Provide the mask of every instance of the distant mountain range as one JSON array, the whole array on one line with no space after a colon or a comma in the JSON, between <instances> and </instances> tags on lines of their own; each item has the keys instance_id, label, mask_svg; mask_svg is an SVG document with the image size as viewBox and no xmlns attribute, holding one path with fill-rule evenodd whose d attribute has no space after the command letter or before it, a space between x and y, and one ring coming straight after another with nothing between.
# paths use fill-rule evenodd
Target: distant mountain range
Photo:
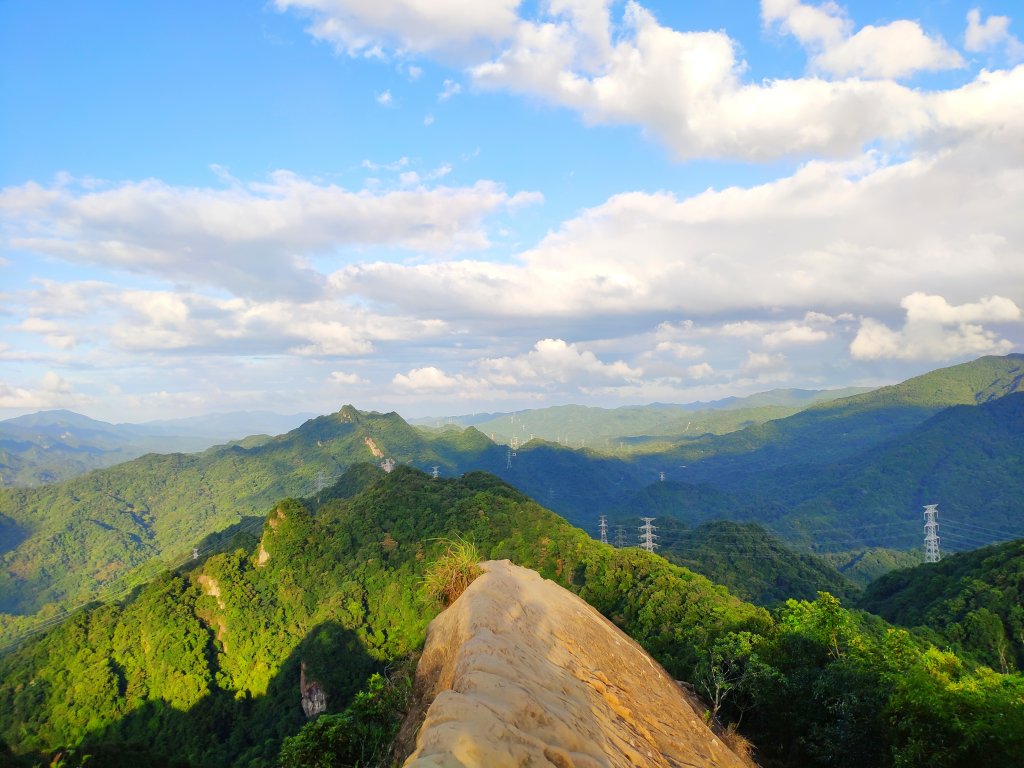
<instances>
[{"instance_id":1,"label":"distant mountain range","mask_svg":"<svg viewBox=\"0 0 1024 768\"><path fill-rule=\"evenodd\" d=\"M654 438L660 443L666 440L694 438L706 434L722 434L794 414L814 404L871 391L867 388L851 388L824 390L777 389L745 397L730 397L715 401L684 404L656 403L610 409L577 405L567 405L502 413L491 413L409 420L411 424L423 426L473 426L500 442L509 443L514 437L520 444L536 438L573 447L591 447L601 450L631 449Z\"/></svg>"},{"instance_id":2,"label":"distant mountain range","mask_svg":"<svg viewBox=\"0 0 1024 768\"><path fill-rule=\"evenodd\" d=\"M759 523L791 543L837 555L834 564L861 562L864 548L918 549L921 541L920 505L938 502L944 549L963 549L1024 535L1020 501L1024 496L1024 355L986 358L933 372L892 387L812 405L793 415L726 434L678 439L657 452L628 455L575 449L535 438L513 451L473 427L415 428L394 413L362 412L348 405L336 413L311 419L284 435L244 440L193 454L150 455L42 488L0 489L0 610L13 614L49 613L87 599L122 592L164 562L181 562L209 536L244 526L277 498L315 494L355 463L392 461L449 477L477 469L493 473L595 536L600 513L629 529L628 543L635 543L635 525L642 514L684 530L717 518ZM871 567L903 563L898 557L879 556ZM0 619L10 628L32 620L13 615Z\"/></svg>"},{"instance_id":3,"label":"distant mountain range","mask_svg":"<svg viewBox=\"0 0 1024 768\"><path fill-rule=\"evenodd\" d=\"M63 480L93 469L110 466L151 452L164 453L201 451L213 445L257 434L276 434L293 428L313 414L283 415L265 411L221 413L181 419L160 420L136 424L125 423L113 424L97 420L66 410L50 410L0 421L0 486L30 486Z\"/></svg>"}]
</instances>

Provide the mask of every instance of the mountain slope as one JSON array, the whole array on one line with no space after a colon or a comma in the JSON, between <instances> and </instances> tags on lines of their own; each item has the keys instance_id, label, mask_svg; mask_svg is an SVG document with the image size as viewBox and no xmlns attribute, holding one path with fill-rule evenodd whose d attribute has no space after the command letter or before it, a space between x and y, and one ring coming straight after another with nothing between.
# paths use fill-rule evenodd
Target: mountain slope
<instances>
[{"instance_id":1,"label":"mountain slope","mask_svg":"<svg viewBox=\"0 0 1024 768\"><path fill-rule=\"evenodd\" d=\"M704 575L714 582L725 586L742 599L761 605L777 605L790 598L813 600L818 592L824 591L846 600L859 593L853 584L823 560L813 555L795 553L758 524L716 521L704 524L694 529L661 536L659 552L672 562Z\"/></svg>"},{"instance_id":2,"label":"mountain slope","mask_svg":"<svg viewBox=\"0 0 1024 768\"><path fill-rule=\"evenodd\" d=\"M432 443L395 414L366 414L347 406L334 415L314 418L295 430L247 448L237 445L216 447L199 454L152 454L61 483L33 489L0 490L0 531L14 548L3 554L0 575L0 611L32 613L47 603L66 603L86 599L105 589L124 589L138 567L156 557L176 561L184 559L202 538L257 514L275 499L291 495L304 495L340 476L351 463L389 458L422 466L439 465L447 471L458 471L457 458L495 451L494 464L503 452L479 434L443 435Z\"/></svg>"},{"instance_id":3,"label":"mountain slope","mask_svg":"<svg viewBox=\"0 0 1024 768\"><path fill-rule=\"evenodd\" d=\"M869 616L845 611L831 595L786 603L773 615L740 601L705 579L647 552L603 546L491 476L473 472L458 480L436 479L406 467L387 474L359 466L321 494L322 503L287 500L272 506L259 539L237 540L227 550L155 579L124 602L91 608L0 657L0 738L28 765L57 761L52 751L66 745L98 766L301 766L366 761L367 739L386 744L403 698L401 672L439 606L420 589L425 575L445 563L446 540L474 541L484 557L514 560L571 589L641 644L669 673L707 696L718 717L741 722L765 761L780 768L853 768L866 765L1011 765L1024 747L1024 677L972 669L956 656L929 647ZM595 670L585 670L607 702L621 701ZM573 619L559 625L571 639ZM390 667L391 680L371 674Z\"/></svg>"},{"instance_id":4,"label":"mountain slope","mask_svg":"<svg viewBox=\"0 0 1024 768\"><path fill-rule=\"evenodd\" d=\"M1020 502L1024 494L1024 393L1018 392L975 406L959 406L942 411L904 435L853 459L815 471L805 467L791 467L777 472L760 490L790 510L773 524L776 530L797 538L805 530L826 527L832 530L826 548L841 549L843 543L876 545L906 549L921 546L921 508L925 504L938 502L947 550L967 549L1024 533Z\"/></svg>"},{"instance_id":5,"label":"mountain slope","mask_svg":"<svg viewBox=\"0 0 1024 768\"><path fill-rule=\"evenodd\" d=\"M425 570L444 550L443 538L468 537L488 557L513 559L584 594L590 602L634 632L678 674L695 666L708 639L726 631L764 629L770 621L767 614L734 598L702 578L650 555L604 547L493 477L475 472L459 480L436 479L402 466L390 474L357 466L335 488L325 489L323 504L287 500L272 507L259 540L198 562L188 571L159 577L126 602L83 611L56 629L0 657L0 737L20 751L51 750L63 745L80 745L83 752L123 752L129 744L142 751L136 765L159 757L199 765L274 765L283 738L301 728L300 678L306 695L315 682L328 713L342 711L370 673L417 650L438 607L420 589ZM643 611L667 591L678 597L662 605L657 623ZM629 573L628 590L618 579Z\"/></svg>"},{"instance_id":6,"label":"mountain slope","mask_svg":"<svg viewBox=\"0 0 1024 768\"><path fill-rule=\"evenodd\" d=\"M33 486L68 479L90 470L114 465L151 452L163 453L201 451L217 443L263 432L277 433L294 426L299 417L260 412L243 412L231 414L212 414L197 418L138 424L113 424L95 420L67 410L51 410L0 421L0 486Z\"/></svg>"},{"instance_id":7,"label":"mountain slope","mask_svg":"<svg viewBox=\"0 0 1024 768\"><path fill-rule=\"evenodd\" d=\"M514 437L522 443L535 438L576 447L588 446L600 450L618 450L618 441L625 440L628 445L638 442L627 438L652 438L675 439L697 437L705 433L723 434L754 424L791 415L814 404L866 391L863 387L838 390L803 390L793 389L775 390L741 398L729 398L711 403L673 404L653 404L642 406L627 406L611 409L573 405L555 406L500 415L488 420L473 419L473 426L503 443Z\"/></svg>"},{"instance_id":8,"label":"mountain slope","mask_svg":"<svg viewBox=\"0 0 1024 768\"><path fill-rule=\"evenodd\" d=\"M750 764L738 758L714 734L677 684L631 639L575 595L533 572L503 560L481 563L482 573L453 605L430 624L414 687L419 694L406 721L408 731L417 731L414 750L403 765L407 768L432 768L460 755L473 755L475 765L647 765L651 766L700 765L709 768L745 768Z\"/></svg>"},{"instance_id":9,"label":"mountain slope","mask_svg":"<svg viewBox=\"0 0 1024 768\"><path fill-rule=\"evenodd\" d=\"M940 411L955 405L980 405L1024 389L1024 355L1014 354L1001 357L984 357L971 362L934 371L898 384L855 396L815 405L787 418L772 421L723 436L711 436L683 444L669 454L675 459L674 464L686 464L689 482L710 482L733 491L755 490L765 474L787 466L814 466L846 460L907 433Z\"/></svg>"},{"instance_id":10,"label":"mountain slope","mask_svg":"<svg viewBox=\"0 0 1024 768\"><path fill-rule=\"evenodd\" d=\"M946 556L941 562L890 572L869 585L859 601L859 606L901 626L928 626L959 650L974 656L997 669L1024 669L1024 539L1012 542Z\"/></svg>"}]
</instances>

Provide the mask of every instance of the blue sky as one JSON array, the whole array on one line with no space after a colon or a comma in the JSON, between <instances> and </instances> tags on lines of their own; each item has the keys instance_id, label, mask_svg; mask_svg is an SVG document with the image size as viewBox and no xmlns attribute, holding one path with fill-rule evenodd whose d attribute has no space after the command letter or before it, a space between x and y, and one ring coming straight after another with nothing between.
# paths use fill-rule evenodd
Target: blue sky
<instances>
[{"instance_id":1,"label":"blue sky","mask_svg":"<svg viewBox=\"0 0 1024 768\"><path fill-rule=\"evenodd\" d=\"M106 420L133 421L228 410L333 411L345 403L412 416L512 409L573 402L609 406L656 401L690 402L781 387L817 388L893 382L949 363L1024 349L1024 30L1013 3L606 2L602 0L278 0L274 2L84 3L8 1L0 10L0 417L63 406Z\"/></svg>"}]
</instances>

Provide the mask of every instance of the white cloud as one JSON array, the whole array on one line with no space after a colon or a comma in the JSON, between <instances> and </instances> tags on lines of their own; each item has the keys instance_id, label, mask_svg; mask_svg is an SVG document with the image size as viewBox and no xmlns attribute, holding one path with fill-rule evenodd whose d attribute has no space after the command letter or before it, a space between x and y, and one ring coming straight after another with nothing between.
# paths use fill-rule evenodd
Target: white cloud
<instances>
[{"instance_id":1,"label":"white cloud","mask_svg":"<svg viewBox=\"0 0 1024 768\"><path fill-rule=\"evenodd\" d=\"M817 69L839 77L906 78L920 71L933 71L964 67L963 58L939 38L928 37L916 22L900 20L881 27L865 26L850 38L814 57L811 64Z\"/></svg>"},{"instance_id":2,"label":"white cloud","mask_svg":"<svg viewBox=\"0 0 1024 768\"><path fill-rule=\"evenodd\" d=\"M23 387L0 381L0 409L32 410L47 409L62 407L74 407L88 402L87 399L73 393L71 384L53 371L48 371L33 385Z\"/></svg>"},{"instance_id":3,"label":"white cloud","mask_svg":"<svg viewBox=\"0 0 1024 768\"><path fill-rule=\"evenodd\" d=\"M279 10L295 9L310 16L313 21L308 31L315 37L329 42L350 55L377 55L382 48L392 48L404 52L437 52L446 53L471 48L477 43L500 39L508 35L515 25L519 0L399 0L384 2L377 0L274 0Z\"/></svg>"},{"instance_id":4,"label":"white cloud","mask_svg":"<svg viewBox=\"0 0 1024 768\"><path fill-rule=\"evenodd\" d=\"M689 366L686 370L687 374L690 378L697 379L702 379L712 376L715 372L712 366L706 362Z\"/></svg>"},{"instance_id":5,"label":"white cloud","mask_svg":"<svg viewBox=\"0 0 1024 768\"><path fill-rule=\"evenodd\" d=\"M755 187L711 190L682 200L666 193L623 193L579 214L507 264L464 260L425 264L364 263L343 268L329 278L334 290L388 304L397 304L439 317L593 319L652 312L695 318L740 311L759 318L768 307L800 313L805 330L768 337L769 344L819 340L843 314L869 315L896 305L902 297L917 291L954 297L981 295L997 284L1024 285L1024 221L1018 211L1024 188L1024 141L1018 156L984 140L935 154L887 166L874 153L851 163L810 162L788 177ZM718 332L759 336L787 330L758 319L756 326L735 324ZM680 328L656 341L687 342ZM821 317L803 315L812 306Z\"/></svg>"},{"instance_id":6,"label":"white cloud","mask_svg":"<svg viewBox=\"0 0 1024 768\"><path fill-rule=\"evenodd\" d=\"M427 391L446 391L461 386L463 382L454 377L449 376L435 366L429 366L410 370L407 374L395 374L393 384L400 389L418 392Z\"/></svg>"},{"instance_id":7,"label":"white cloud","mask_svg":"<svg viewBox=\"0 0 1024 768\"><path fill-rule=\"evenodd\" d=\"M396 374L391 383L402 393L427 394L449 393L462 399L506 399L512 396L535 397L545 391L584 392L592 382L637 381L643 373L620 360L609 363L602 361L592 352L560 339L544 339L537 342L529 352L520 355L477 359L470 366L474 374L449 374L434 365L412 369L406 374Z\"/></svg>"},{"instance_id":8,"label":"white cloud","mask_svg":"<svg viewBox=\"0 0 1024 768\"><path fill-rule=\"evenodd\" d=\"M1000 47L1004 47L1008 58L1012 63L1024 59L1024 44L1009 32L1010 18L1006 16L1000 16L990 15L982 24L980 10L976 8L969 11L966 18L968 23L965 33L965 49L975 53L993 50Z\"/></svg>"},{"instance_id":9,"label":"white cloud","mask_svg":"<svg viewBox=\"0 0 1024 768\"><path fill-rule=\"evenodd\" d=\"M680 359L693 359L701 356L706 352L705 348L698 345L693 345L672 341L659 341L654 349L658 352L666 352L671 354Z\"/></svg>"},{"instance_id":10,"label":"white cloud","mask_svg":"<svg viewBox=\"0 0 1024 768\"><path fill-rule=\"evenodd\" d=\"M318 358L362 356L373 352L375 342L407 342L442 336L448 328L441 320L409 317L400 313L377 314L332 297L307 302L282 299L266 301L238 298L223 299L187 291L132 290L94 282L62 284L48 282L18 300L36 313L15 326L19 330L46 335L46 339L86 336L96 348L133 354L153 352L242 357L253 355L294 355Z\"/></svg>"},{"instance_id":11,"label":"white cloud","mask_svg":"<svg viewBox=\"0 0 1024 768\"><path fill-rule=\"evenodd\" d=\"M822 342L829 338L829 333L820 329L801 324L790 324L785 327L768 332L763 339L764 347L773 348L802 344L810 344Z\"/></svg>"},{"instance_id":12,"label":"white cloud","mask_svg":"<svg viewBox=\"0 0 1024 768\"><path fill-rule=\"evenodd\" d=\"M309 266L310 256L349 260L353 249L387 246L437 253L487 247L488 240L482 219L498 210L535 201L540 196L529 194L508 195L499 184L482 180L470 187L353 192L337 186L313 182L280 170L269 181L224 189L176 187L154 180L82 188L63 180L47 187L32 183L0 190L0 213L8 247L72 261L90 263L177 280L224 287L239 295L311 295L320 291L323 277Z\"/></svg>"},{"instance_id":13,"label":"white cloud","mask_svg":"<svg viewBox=\"0 0 1024 768\"><path fill-rule=\"evenodd\" d=\"M740 369L743 373L750 374L760 374L768 372L774 372L785 370L788 366L786 357L780 353L775 354L760 352L749 351L746 358L742 364Z\"/></svg>"},{"instance_id":14,"label":"white cloud","mask_svg":"<svg viewBox=\"0 0 1024 768\"><path fill-rule=\"evenodd\" d=\"M333 384L348 386L363 385L368 384L368 381L357 374L339 371L332 371L328 380Z\"/></svg>"},{"instance_id":15,"label":"white cloud","mask_svg":"<svg viewBox=\"0 0 1024 768\"><path fill-rule=\"evenodd\" d=\"M394 105L394 99L389 89L375 95L375 101L382 106L389 107Z\"/></svg>"},{"instance_id":16,"label":"white cloud","mask_svg":"<svg viewBox=\"0 0 1024 768\"><path fill-rule=\"evenodd\" d=\"M462 88L460 84L450 79L444 80L442 91L438 94L438 101L445 101L458 94L461 92Z\"/></svg>"},{"instance_id":17,"label":"white cloud","mask_svg":"<svg viewBox=\"0 0 1024 768\"><path fill-rule=\"evenodd\" d=\"M946 361L967 356L985 354L1004 354L1014 349L1012 342L999 338L996 332L985 329L980 323L1001 323L1022 321L1024 315L1013 301L996 295L977 302L953 305L941 296L914 293L905 297L900 304L906 312L906 320L902 329L896 331L871 318L865 318L850 348L851 357L862 360L889 359Z\"/></svg>"},{"instance_id":18,"label":"white cloud","mask_svg":"<svg viewBox=\"0 0 1024 768\"><path fill-rule=\"evenodd\" d=\"M531 351L524 355L485 359L479 362L478 367L487 380L507 386L514 386L536 381L565 383L580 378L598 377L624 379L636 379L642 375L642 371L631 367L621 360L605 364L592 352L560 339L549 339L538 340Z\"/></svg>"},{"instance_id":19,"label":"white cloud","mask_svg":"<svg viewBox=\"0 0 1024 768\"><path fill-rule=\"evenodd\" d=\"M761 160L816 153L850 156L875 140L890 143L948 138L944 118L953 117L954 127L962 127L963 118L940 107L958 91L926 93L892 82L916 73L964 66L963 58L940 37L927 34L916 21L898 19L882 26L867 25L855 32L852 20L834 3L812 5L792 0L764 0L761 8L765 24L795 36L808 51L810 71L848 79L831 81L815 77L755 80L747 78L747 64L737 56L737 43L722 31L680 31L660 24L652 13L634 1L626 3L620 21L612 21L611 4L602 0L550 0L534 8L508 0L497 7L460 0L431 3L403 0L373 10L361 0L279 0L278 7L310 10L317 20L311 33L332 39L352 54L378 45L460 59L474 85L523 93L578 111L589 124L637 124L669 146L679 158L728 157ZM972 118L973 130L997 131L1001 125L993 109ZM1021 101L1020 89L989 94L1006 105ZM483 47L464 44L470 39L488 42ZM531 18L516 15L533 9Z\"/></svg>"},{"instance_id":20,"label":"white cloud","mask_svg":"<svg viewBox=\"0 0 1024 768\"><path fill-rule=\"evenodd\" d=\"M895 78L908 77L919 71L930 71L963 67L963 58L940 38L927 36L916 21L898 20L883 26L866 25L854 34L850 34L854 25L841 7L831 2L815 6L792 0L762 0L762 18L767 26L777 26L781 31L793 35L813 55L810 63L812 70L840 77Z\"/></svg>"}]
</instances>

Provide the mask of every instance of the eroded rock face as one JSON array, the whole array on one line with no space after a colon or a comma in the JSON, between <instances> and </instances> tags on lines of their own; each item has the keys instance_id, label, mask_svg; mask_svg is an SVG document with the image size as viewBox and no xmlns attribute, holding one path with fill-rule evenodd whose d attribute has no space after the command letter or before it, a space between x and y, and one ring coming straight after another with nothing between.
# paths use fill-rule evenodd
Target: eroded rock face
<instances>
[{"instance_id":1,"label":"eroded rock face","mask_svg":"<svg viewBox=\"0 0 1024 768\"><path fill-rule=\"evenodd\" d=\"M309 680L306 675L306 665L304 661L300 664L300 682L301 704L304 713L308 719L312 719L326 711L326 695L320 683L314 680Z\"/></svg>"},{"instance_id":2,"label":"eroded rock face","mask_svg":"<svg viewBox=\"0 0 1024 768\"><path fill-rule=\"evenodd\" d=\"M537 766L591 768L614 766L714 766L742 768L745 764L715 737L686 699L680 687L636 643L575 595L529 570L504 561L483 563L484 572L451 607L432 622L418 667L414 702L398 742L410 744L418 726L415 748L405 763L406 768Z\"/></svg>"}]
</instances>

